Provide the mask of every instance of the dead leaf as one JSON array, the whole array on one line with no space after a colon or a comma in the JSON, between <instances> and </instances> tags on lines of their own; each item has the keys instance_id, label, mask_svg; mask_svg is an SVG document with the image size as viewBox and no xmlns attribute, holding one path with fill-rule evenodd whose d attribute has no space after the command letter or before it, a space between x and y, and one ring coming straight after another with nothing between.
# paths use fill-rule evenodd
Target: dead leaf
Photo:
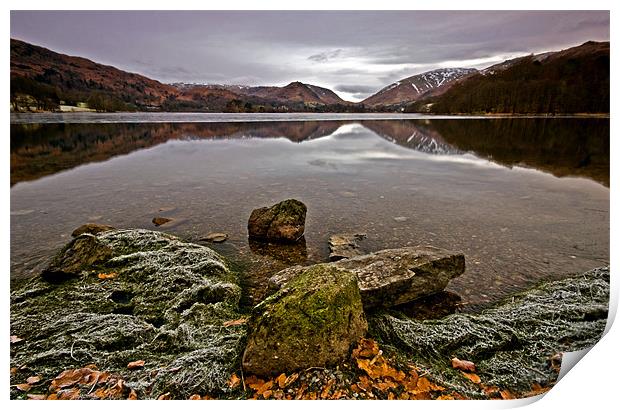
<instances>
[{"instance_id":1,"label":"dead leaf","mask_svg":"<svg viewBox=\"0 0 620 410\"><path fill-rule=\"evenodd\" d=\"M358 342L358 346L353 350L352 355L353 358L372 358L378 355L380 351L379 347L376 341L369 339L363 338Z\"/></svg>"},{"instance_id":2,"label":"dead leaf","mask_svg":"<svg viewBox=\"0 0 620 410\"><path fill-rule=\"evenodd\" d=\"M79 398L80 390L77 388L70 388L72 389L60 390L57 394L57 399L60 400L75 400Z\"/></svg>"},{"instance_id":3,"label":"dead leaf","mask_svg":"<svg viewBox=\"0 0 620 410\"><path fill-rule=\"evenodd\" d=\"M159 400L171 400L171 393L165 393L161 395L156 399Z\"/></svg>"},{"instance_id":4,"label":"dead leaf","mask_svg":"<svg viewBox=\"0 0 620 410\"><path fill-rule=\"evenodd\" d=\"M468 379L474 383L479 384L481 383L481 380L479 376L474 373L467 373L462 371L461 374Z\"/></svg>"},{"instance_id":5,"label":"dead leaf","mask_svg":"<svg viewBox=\"0 0 620 410\"><path fill-rule=\"evenodd\" d=\"M13 386L15 387L19 390L24 392L28 392L32 387L31 385L27 383L22 383L24 384L18 384Z\"/></svg>"},{"instance_id":6,"label":"dead leaf","mask_svg":"<svg viewBox=\"0 0 620 410\"><path fill-rule=\"evenodd\" d=\"M31 400L45 400L47 399L47 395L43 394L27 394L27 398Z\"/></svg>"},{"instance_id":7,"label":"dead leaf","mask_svg":"<svg viewBox=\"0 0 620 410\"><path fill-rule=\"evenodd\" d=\"M517 398L509 391L507 390L502 390L500 393L501 397L505 400L509 400Z\"/></svg>"},{"instance_id":8,"label":"dead leaf","mask_svg":"<svg viewBox=\"0 0 620 410\"><path fill-rule=\"evenodd\" d=\"M284 384L284 387L287 387L293 383L298 379L299 375L298 373L293 373L293 374L287 377Z\"/></svg>"},{"instance_id":9,"label":"dead leaf","mask_svg":"<svg viewBox=\"0 0 620 410\"><path fill-rule=\"evenodd\" d=\"M11 368L10 369L10 375L14 375L16 374L18 370L17 367L13 367Z\"/></svg>"},{"instance_id":10,"label":"dead leaf","mask_svg":"<svg viewBox=\"0 0 620 410\"><path fill-rule=\"evenodd\" d=\"M233 389L237 387L238 387L241 382L241 379L235 374L237 373L233 373L228 381L228 386Z\"/></svg>"},{"instance_id":11,"label":"dead leaf","mask_svg":"<svg viewBox=\"0 0 620 410\"><path fill-rule=\"evenodd\" d=\"M475 364L473 362L465 360L461 360L455 357L451 359L451 363L453 368L467 372L472 372L473 374L476 370Z\"/></svg>"},{"instance_id":12,"label":"dead leaf","mask_svg":"<svg viewBox=\"0 0 620 410\"><path fill-rule=\"evenodd\" d=\"M200 400L202 399L200 395L196 394L194 394L189 397L189 400Z\"/></svg>"},{"instance_id":13,"label":"dead leaf","mask_svg":"<svg viewBox=\"0 0 620 410\"><path fill-rule=\"evenodd\" d=\"M277 383L280 389L286 388L285 387L285 383L287 379L286 375L285 373L281 373L275 380Z\"/></svg>"},{"instance_id":14,"label":"dead leaf","mask_svg":"<svg viewBox=\"0 0 620 410\"><path fill-rule=\"evenodd\" d=\"M452 395L448 394L443 395L439 396L436 400L455 400L455 399Z\"/></svg>"},{"instance_id":15,"label":"dead leaf","mask_svg":"<svg viewBox=\"0 0 620 410\"><path fill-rule=\"evenodd\" d=\"M81 369L72 369L66 370L61 373L51 382L50 389L52 391L54 391L72 386L79 382L84 378L85 378L94 371L88 368L83 368Z\"/></svg>"},{"instance_id":16,"label":"dead leaf","mask_svg":"<svg viewBox=\"0 0 620 410\"><path fill-rule=\"evenodd\" d=\"M132 388L129 394L128 399L129 400L138 400L138 397L137 392L133 389Z\"/></svg>"},{"instance_id":17,"label":"dead leaf","mask_svg":"<svg viewBox=\"0 0 620 410\"><path fill-rule=\"evenodd\" d=\"M264 399L268 399L273 393L273 391L271 390L267 390L263 392L262 395Z\"/></svg>"},{"instance_id":18,"label":"dead leaf","mask_svg":"<svg viewBox=\"0 0 620 410\"><path fill-rule=\"evenodd\" d=\"M130 370L134 370L143 368L145 364L145 361L143 360L139 360L135 361L128 363L127 368Z\"/></svg>"},{"instance_id":19,"label":"dead leaf","mask_svg":"<svg viewBox=\"0 0 620 410\"><path fill-rule=\"evenodd\" d=\"M431 384L429 380L428 379L424 377L419 377L417 383L417 390L420 392L427 392L431 390Z\"/></svg>"},{"instance_id":20,"label":"dead leaf","mask_svg":"<svg viewBox=\"0 0 620 410\"><path fill-rule=\"evenodd\" d=\"M28 377L26 381L28 384L33 385L37 383L41 380L41 377L39 376L30 376L32 377Z\"/></svg>"},{"instance_id":21,"label":"dead leaf","mask_svg":"<svg viewBox=\"0 0 620 410\"><path fill-rule=\"evenodd\" d=\"M115 278L118 274L115 272L112 272L108 273L100 273L97 275L99 279L111 279Z\"/></svg>"},{"instance_id":22,"label":"dead leaf","mask_svg":"<svg viewBox=\"0 0 620 410\"><path fill-rule=\"evenodd\" d=\"M11 335L10 338L10 344L17 343L23 340L24 339L17 337L19 336Z\"/></svg>"},{"instance_id":23,"label":"dead leaf","mask_svg":"<svg viewBox=\"0 0 620 410\"><path fill-rule=\"evenodd\" d=\"M47 396L47 400L58 400L57 394L55 393L53 393Z\"/></svg>"},{"instance_id":24,"label":"dead leaf","mask_svg":"<svg viewBox=\"0 0 620 410\"><path fill-rule=\"evenodd\" d=\"M240 319L228 321L223 323L224 327L236 326L244 324L247 322L247 318L240 318Z\"/></svg>"}]
</instances>

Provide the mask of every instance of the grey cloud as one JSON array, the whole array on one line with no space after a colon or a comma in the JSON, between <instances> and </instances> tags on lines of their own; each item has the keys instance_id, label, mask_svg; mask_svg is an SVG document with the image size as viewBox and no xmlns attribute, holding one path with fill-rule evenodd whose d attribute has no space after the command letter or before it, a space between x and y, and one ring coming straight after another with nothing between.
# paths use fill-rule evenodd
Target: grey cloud
<instances>
[{"instance_id":1,"label":"grey cloud","mask_svg":"<svg viewBox=\"0 0 620 410\"><path fill-rule=\"evenodd\" d=\"M343 50L341 49L336 49L338 50L327 51L313 55L309 56L308 59L309 60L317 62L325 62L338 57L339 56L340 56Z\"/></svg>"},{"instance_id":2,"label":"grey cloud","mask_svg":"<svg viewBox=\"0 0 620 410\"><path fill-rule=\"evenodd\" d=\"M367 93L371 93L375 91L376 91L376 87L372 86L364 85L337 85L333 88L337 91L340 91L348 93L360 93L362 94Z\"/></svg>"}]
</instances>

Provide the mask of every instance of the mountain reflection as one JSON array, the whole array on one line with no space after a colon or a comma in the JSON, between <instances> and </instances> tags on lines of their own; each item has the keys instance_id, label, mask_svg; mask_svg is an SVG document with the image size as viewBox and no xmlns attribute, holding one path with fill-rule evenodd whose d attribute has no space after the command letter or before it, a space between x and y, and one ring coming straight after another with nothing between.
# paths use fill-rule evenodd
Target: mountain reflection
<instances>
[{"instance_id":1,"label":"mountain reflection","mask_svg":"<svg viewBox=\"0 0 620 410\"><path fill-rule=\"evenodd\" d=\"M520 166L533 168L559 176L575 176L586 177L609 187L609 119L526 119L513 119L388 120L355 121L382 138L408 149L436 155L459 155L467 152L507 167ZM282 122L176 123L59 124L11 124L11 185L24 181L30 181L84 164L102 161L173 140L188 139L286 138L295 143L328 136L350 121L286 121Z\"/></svg>"}]
</instances>

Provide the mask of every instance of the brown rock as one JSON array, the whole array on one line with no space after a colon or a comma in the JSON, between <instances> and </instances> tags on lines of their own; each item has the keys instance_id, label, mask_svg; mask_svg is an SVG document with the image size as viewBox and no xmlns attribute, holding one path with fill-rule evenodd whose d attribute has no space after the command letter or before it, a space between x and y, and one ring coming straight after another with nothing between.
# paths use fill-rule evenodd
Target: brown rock
<instances>
[{"instance_id":1,"label":"brown rock","mask_svg":"<svg viewBox=\"0 0 620 410\"><path fill-rule=\"evenodd\" d=\"M294 199L289 199L268 207L254 209L251 214L248 221L248 234L251 239L269 242L296 242L303 236L305 227L305 220L307 209L304 203Z\"/></svg>"},{"instance_id":2,"label":"brown rock","mask_svg":"<svg viewBox=\"0 0 620 410\"><path fill-rule=\"evenodd\" d=\"M109 225L98 224L94 223L87 223L75 229L72 233L72 237L76 237L85 233L96 235L97 233L111 230L116 229Z\"/></svg>"},{"instance_id":3,"label":"brown rock","mask_svg":"<svg viewBox=\"0 0 620 410\"><path fill-rule=\"evenodd\" d=\"M219 243L226 241L228 237L227 233L215 232L211 233L204 237L200 238L200 241Z\"/></svg>"},{"instance_id":4,"label":"brown rock","mask_svg":"<svg viewBox=\"0 0 620 410\"><path fill-rule=\"evenodd\" d=\"M98 265L109 260L112 256L112 249L108 246L98 241L94 235L88 234L82 234L68 243L42 272L42 277L51 282L63 280L78 276L83 269Z\"/></svg>"},{"instance_id":5,"label":"brown rock","mask_svg":"<svg viewBox=\"0 0 620 410\"><path fill-rule=\"evenodd\" d=\"M163 217L155 217L152 219L152 223L156 226L160 226L169 222L173 220L172 219Z\"/></svg>"}]
</instances>

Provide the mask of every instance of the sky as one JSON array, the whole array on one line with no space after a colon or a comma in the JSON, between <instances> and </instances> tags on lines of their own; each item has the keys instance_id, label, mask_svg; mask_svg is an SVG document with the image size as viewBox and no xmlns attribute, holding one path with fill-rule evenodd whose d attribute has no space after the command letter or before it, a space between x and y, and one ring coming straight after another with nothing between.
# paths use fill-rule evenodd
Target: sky
<instances>
[{"instance_id":1,"label":"sky","mask_svg":"<svg viewBox=\"0 0 620 410\"><path fill-rule=\"evenodd\" d=\"M516 56L564 49L591 40L608 42L610 34L609 11L11 11L11 36L61 53L79 56L168 83L174 82L282 86L295 80L330 88L346 100L358 101L397 80L437 68L454 67L483 68Z\"/></svg>"}]
</instances>

